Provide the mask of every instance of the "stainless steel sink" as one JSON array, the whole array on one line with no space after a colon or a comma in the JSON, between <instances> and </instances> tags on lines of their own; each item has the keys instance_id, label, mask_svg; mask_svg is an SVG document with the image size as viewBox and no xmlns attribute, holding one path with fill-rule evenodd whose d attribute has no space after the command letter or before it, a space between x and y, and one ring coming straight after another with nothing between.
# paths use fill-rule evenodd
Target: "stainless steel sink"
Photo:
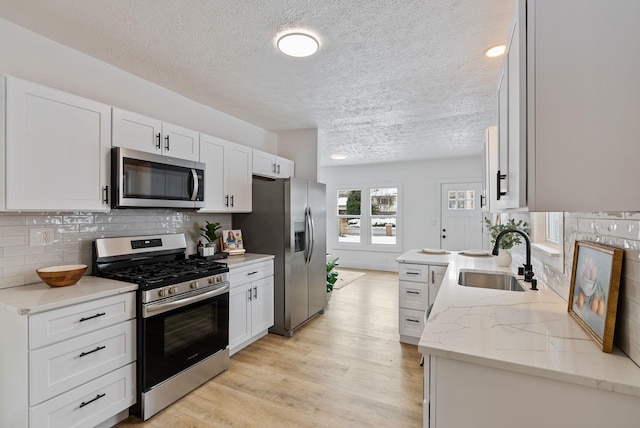
<instances>
[{"instance_id":1,"label":"stainless steel sink","mask_svg":"<svg viewBox=\"0 0 640 428\"><path fill-rule=\"evenodd\" d=\"M524 289L515 276L509 274L496 272L488 272L469 270L460 270L458 284L463 286L501 290L512 291L524 291Z\"/></svg>"}]
</instances>

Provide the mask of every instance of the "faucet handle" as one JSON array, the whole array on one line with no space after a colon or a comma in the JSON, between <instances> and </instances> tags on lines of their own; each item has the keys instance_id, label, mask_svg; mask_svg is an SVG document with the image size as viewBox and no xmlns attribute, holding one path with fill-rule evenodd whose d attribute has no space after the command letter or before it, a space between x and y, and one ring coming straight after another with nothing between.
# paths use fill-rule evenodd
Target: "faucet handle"
<instances>
[{"instance_id":1,"label":"faucet handle","mask_svg":"<svg viewBox=\"0 0 640 428\"><path fill-rule=\"evenodd\" d=\"M525 273L524 266L520 266L519 268L518 266L518 275L521 276L525 275Z\"/></svg>"},{"instance_id":2,"label":"faucet handle","mask_svg":"<svg viewBox=\"0 0 640 428\"><path fill-rule=\"evenodd\" d=\"M530 289L536 291L538 290L537 285L537 279L531 279L531 283L530 281L531 286Z\"/></svg>"}]
</instances>

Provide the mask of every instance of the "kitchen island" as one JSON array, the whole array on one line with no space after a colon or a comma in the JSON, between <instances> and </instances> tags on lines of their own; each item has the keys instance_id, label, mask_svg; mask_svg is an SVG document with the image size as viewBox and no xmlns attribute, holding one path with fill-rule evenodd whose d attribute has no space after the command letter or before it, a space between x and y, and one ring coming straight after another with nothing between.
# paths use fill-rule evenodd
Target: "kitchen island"
<instances>
[{"instance_id":1,"label":"kitchen island","mask_svg":"<svg viewBox=\"0 0 640 428\"><path fill-rule=\"evenodd\" d=\"M496 266L492 257L472 257L453 252L447 255L427 255L412 249L396 259L401 263L440 264L446 261L448 266L418 347L425 356L425 375L424 426L438 427L465 426L483 427L510 426L528 427L551 426L636 426L640 418L640 368L616 347L612 354L603 353L567 312L567 302L542 282L538 282L539 291L532 291L525 282L525 292L493 290L458 285L458 272L462 269L516 273L517 267L502 268Z\"/></svg>"}]
</instances>

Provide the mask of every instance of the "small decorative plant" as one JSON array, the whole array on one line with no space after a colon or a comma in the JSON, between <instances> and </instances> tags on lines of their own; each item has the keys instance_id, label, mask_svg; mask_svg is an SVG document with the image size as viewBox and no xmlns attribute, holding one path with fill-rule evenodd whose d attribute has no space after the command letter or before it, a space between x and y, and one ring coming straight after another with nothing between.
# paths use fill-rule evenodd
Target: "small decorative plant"
<instances>
[{"instance_id":1,"label":"small decorative plant","mask_svg":"<svg viewBox=\"0 0 640 428\"><path fill-rule=\"evenodd\" d=\"M485 217L485 223L492 236L491 244L495 245L496 239L500 232L509 229L518 229L522 230L529 235L529 224L520 219L517 223L514 219L510 219L504 224L498 222L494 223L489 219ZM510 233L501 238L499 246L502 249L510 249L522 243L521 235L516 233Z\"/></svg>"},{"instance_id":2,"label":"small decorative plant","mask_svg":"<svg viewBox=\"0 0 640 428\"><path fill-rule=\"evenodd\" d=\"M338 257L329 262L326 263L327 278L326 283L327 289L327 293L331 292L334 286L337 281L339 274L340 273L334 269L338 265L337 260L340 258Z\"/></svg>"},{"instance_id":3,"label":"small decorative plant","mask_svg":"<svg viewBox=\"0 0 640 428\"><path fill-rule=\"evenodd\" d=\"M221 228L221 224L216 222L212 223L206 221L206 227L199 229L204 232L200 235L208 240L206 241L213 244L218 239L218 235L217 231Z\"/></svg>"}]
</instances>

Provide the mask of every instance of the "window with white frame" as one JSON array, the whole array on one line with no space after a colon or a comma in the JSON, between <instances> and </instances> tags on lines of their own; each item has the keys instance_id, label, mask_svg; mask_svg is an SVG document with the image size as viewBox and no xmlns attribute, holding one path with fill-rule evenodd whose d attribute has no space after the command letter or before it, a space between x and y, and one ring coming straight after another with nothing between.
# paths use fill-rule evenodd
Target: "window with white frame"
<instances>
[{"instance_id":1,"label":"window with white frame","mask_svg":"<svg viewBox=\"0 0 640 428\"><path fill-rule=\"evenodd\" d=\"M337 217L338 233L337 242L347 244L381 248L398 245L399 187L395 186L375 187L371 186L360 188L346 186L337 190Z\"/></svg>"},{"instance_id":2,"label":"window with white frame","mask_svg":"<svg viewBox=\"0 0 640 428\"><path fill-rule=\"evenodd\" d=\"M538 212L531 213L532 227L532 248L539 253L544 263L552 267L561 272L564 272L564 245L563 212Z\"/></svg>"}]
</instances>

